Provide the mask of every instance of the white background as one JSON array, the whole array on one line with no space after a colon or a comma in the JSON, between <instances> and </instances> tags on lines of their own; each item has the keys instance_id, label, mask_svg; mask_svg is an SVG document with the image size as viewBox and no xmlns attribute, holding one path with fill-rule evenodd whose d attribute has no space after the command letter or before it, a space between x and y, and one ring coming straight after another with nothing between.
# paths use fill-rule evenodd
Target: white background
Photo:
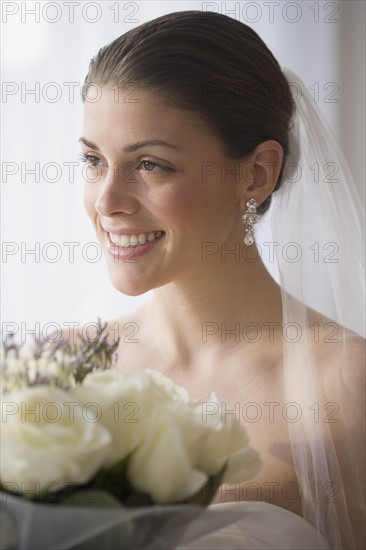
<instances>
[{"instance_id":1,"label":"white background","mask_svg":"<svg viewBox=\"0 0 366 550\"><path fill-rule=\"evenodd\" d=\"M63 328L70 321L83 323L96 320L97 316L110 319L127 313L146 297L130 298L119 294L110 283L103 258L93 263L97 249L85 245L96 240L82 204L82 182L80 170L76 170L74 180L70 176L70 168L65 163L78 161L82 109L80 86L85 77L90 59L100 47L137 25L165 13L192 9L218 11L237 18L253 27L265 41L282 66L287 66L297 73L311 91L332 128L345 154L364 201L365 115L364 106L365 84L365 5L363 1L346 0L335 2L300 0L296 2L277 1L207 2L187 2L149 1L135 2L45 2L2 2L2 69L3 92L1 105L3 122L2 145L2 210L1 233L3 245L2 267L2 301L1 322L30 328L56 322ZM49 242L56 242L62 258L54 263L56 247L46 247ZM34 167L39 162L40 179L26 172ZM67 242L77 243L73 262ZM41 254L23 254L38 246ZM47 163L57 163L60 167L59 172L53 167ZM36 89L36 94L25 92ZM61 97L54 101L57 92Z\"/></svg>"}]
</instances>

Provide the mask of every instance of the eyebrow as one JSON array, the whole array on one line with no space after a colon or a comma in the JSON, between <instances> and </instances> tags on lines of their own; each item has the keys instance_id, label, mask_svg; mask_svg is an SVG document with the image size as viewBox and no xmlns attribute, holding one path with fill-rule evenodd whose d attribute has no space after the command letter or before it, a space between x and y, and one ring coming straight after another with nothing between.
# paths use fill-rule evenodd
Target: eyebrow
<instances>
[{"instance_id":1,"label":"eyebrow","mask_svg":"<svg viewBox=\"0 0 366 550\"><path fill-rule=\"evenodd\" d=\"M122 150L127 153L134 152L137 150L146 146L162 146L171 148L175 150L180 151L184 150L184 149L166 141L158 139L153 139L134 143L129 145L125 146ZM93 149L99 150L98 146L89 141L85 137L80 137L78 141Z\"/></svg>"}]
</instances>

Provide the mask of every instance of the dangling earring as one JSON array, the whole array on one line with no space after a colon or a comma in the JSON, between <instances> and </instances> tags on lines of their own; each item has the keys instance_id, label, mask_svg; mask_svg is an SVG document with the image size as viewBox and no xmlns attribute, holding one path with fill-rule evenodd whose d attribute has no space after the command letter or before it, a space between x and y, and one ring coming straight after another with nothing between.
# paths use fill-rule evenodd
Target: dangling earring
<instances>
[{"instance_id":1,"label":"dangling earring","mask_svg":"<svg viewBox=\"0 0 366 550\"><path fill-rule=\"evenodd\" d=\"M258 204L254 198L252 198L246 202L247 210L242 216L243 223L247 226L245 230L244 244L250 246L255 243L253 225L259 221L261 215L257 213L257 208Z\"/></svg>"}]
</instances>

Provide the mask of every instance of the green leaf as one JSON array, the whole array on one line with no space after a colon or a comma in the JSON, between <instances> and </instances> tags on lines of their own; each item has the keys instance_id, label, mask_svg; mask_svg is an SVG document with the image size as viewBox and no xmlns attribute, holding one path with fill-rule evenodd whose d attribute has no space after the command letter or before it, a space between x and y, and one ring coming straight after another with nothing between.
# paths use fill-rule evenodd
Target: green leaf
<instances>
[{"instance_id":1,"label":"green leaf","mask_svg":"<svg viewBox=\"0 0 366 550\"><path fill-rule=\"evenodd\" d=\"M104 470L107 474L108 476L113 477L125 475L127 468L128 463L132 453L130 453L130 454L126 456L114 465L109 468Z\"/></svg>"},{"instance_id":2,"label":"green leaf","mask_svg":"<svg viewBox=\"0 0 366 550\"><path fill-rule=\"evenodd\" d=\"M128 487L127 471L127 467L130 456L130 454L122 459L110 468L99 471L93 479L92 478L88 484L89 489L90 488L103 490L111 494L122 502L131 491Z\"/></svg>"},{"instance_id":3,"label":"green leaf","mask_svg":"<svg viewBox=\"0 0 366 550\"><path fill-rule=\"evenodd\" d=\"M123 502L124 506L129 507L138 507L151 506L155 504L151 498L149 494L135 491L136 492L131 492L124 500Z\"/></svg>"},{"instance_id":4,"label":"green leaf","mask_svg":"<svg viewBox=\"0 0 366 550\"><path fill-rule=\"evenodd\" d=\"M183 502L185 503L192 504L202 506L208 506L213 499L215 495L223 480L224 475L227 468L227 464L226 462L219 472L209 477L209 479L197 493Z\"/></svg>"}]
</instances>

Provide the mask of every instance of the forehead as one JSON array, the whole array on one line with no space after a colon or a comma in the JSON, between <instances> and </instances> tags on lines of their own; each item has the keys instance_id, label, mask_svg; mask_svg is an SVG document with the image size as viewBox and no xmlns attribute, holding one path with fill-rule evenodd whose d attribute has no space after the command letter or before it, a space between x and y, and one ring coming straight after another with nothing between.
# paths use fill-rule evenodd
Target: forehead
<instances>
[{"instance_id":1,"label":"forehead","mask_svg":"<svg viewBox=\"0 0 366 550\"><path fill-rule=\"evenodd\" d=\"M99 89L98 96L84 102L83 135L89 140L96 143L101 140L133 141L148 138L153 134L165 139L171 139L187 141L199 132L202 138L214 138L213 133L198 115L190 111L184 110L170 105L157 95L147 91L143 91L130 87L125 90L119 89L115 86L106 86Z\"/></svg>"}]
</instances>

